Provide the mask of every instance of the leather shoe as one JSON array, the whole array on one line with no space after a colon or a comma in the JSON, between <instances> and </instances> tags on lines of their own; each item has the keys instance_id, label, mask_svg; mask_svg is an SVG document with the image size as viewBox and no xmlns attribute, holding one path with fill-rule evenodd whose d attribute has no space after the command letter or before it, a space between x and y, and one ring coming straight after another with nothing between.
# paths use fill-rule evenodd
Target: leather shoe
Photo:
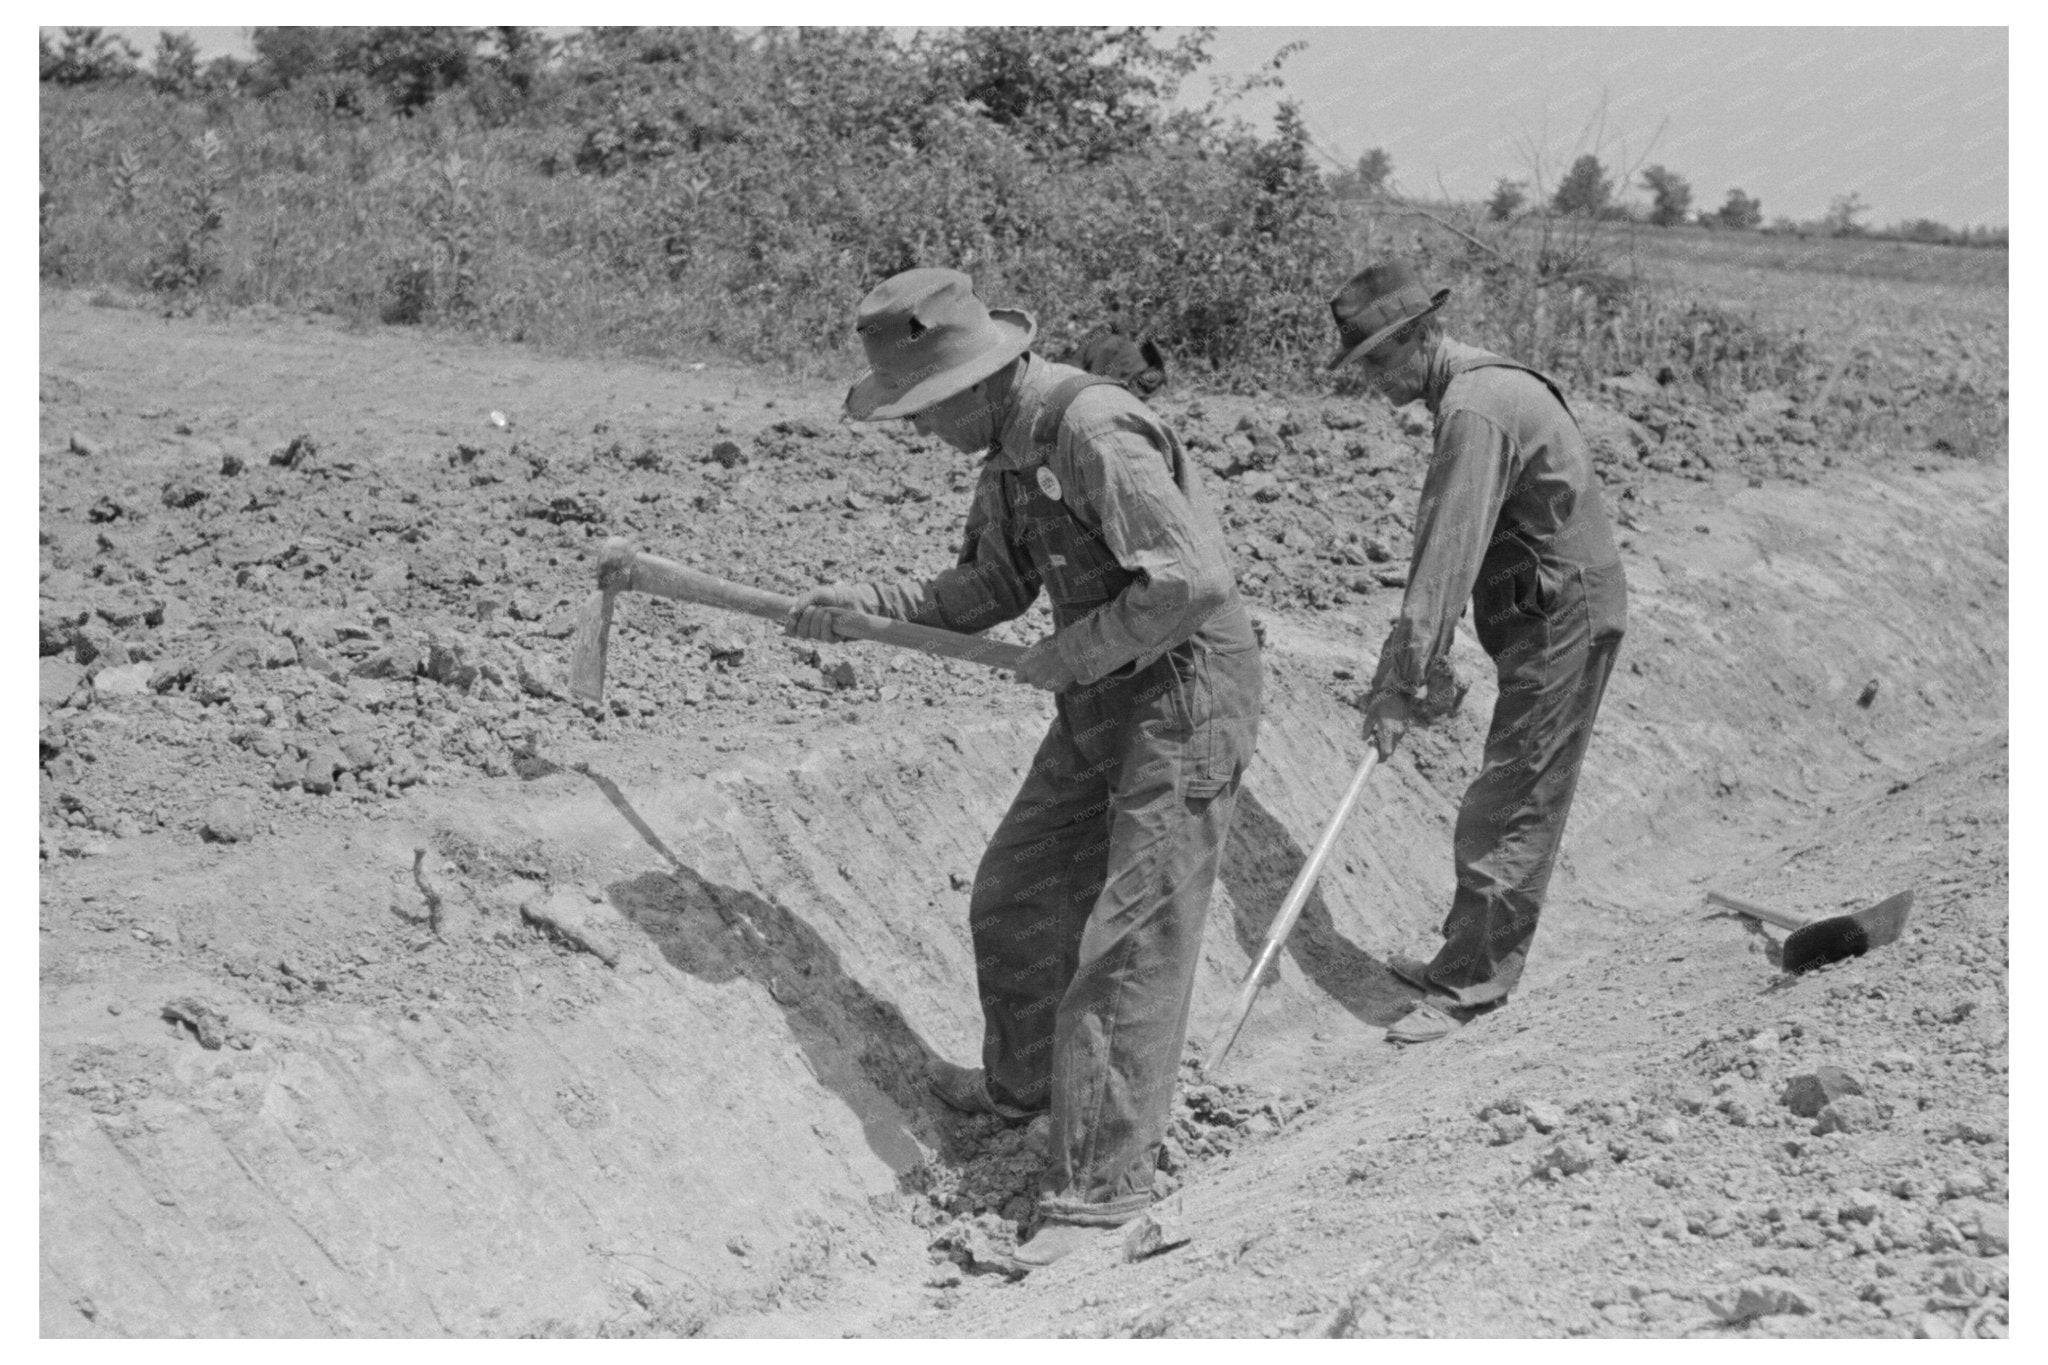
<instances>
[{"instance_id":1,"label":"leather shoe","mask_svg":"<svg viewBox=\"0 0 2048 1365\"><path fill-rule=\"evenodd\" d=\"M1024 1122L1034 1117L1038 1111L1025 1110L997 1103L987 1091L984 1069L963 1067L944 1061L933 1061L928 1072L928 1087L945 1104L961 1113L997 1116L1011 1122Z\"/></svg>"},{"instance_id":2,"label":"leather shoe","mask_svg":"<svg viewBox=\"0 0 2048 1365\"><path fill-rule=\"evenodd\" d=\"M1411 1044L1437 1040L1455 1031L1473 1018L1496 1009L1504 1000L1466 1008L1436 996L1418 1001L1405 1015L1386 1030L1385 1038L1394 1043Z\"/></svg>"},{"instance_id":3,"label":"leather shoe","mask_svg":"<svg viewBox=\"0 0 2048 1365\"><path fill-rule=\"evenodd\" d=\"M1426 991L1436 990L1428 980L1429 961L1404 954L1391 954L1386 961L1387 968L1395 976L1419 989Z\"/></svg>"},{"instance_id":4,"label":"leather shoe","mask_svg":"<svg viewBox=\"0 0 2048 1365\"><path fill-rule=\"evenodd\" d=\"M1086 1224L1048 1223L1042 1225L1030 1240L1017 1247L1009 1258L1010 1274L1022 1276L1032 1270L1044 1267L1095 1242L1105 1234L1116 1229Z\"/></svg>"}]
</instances>

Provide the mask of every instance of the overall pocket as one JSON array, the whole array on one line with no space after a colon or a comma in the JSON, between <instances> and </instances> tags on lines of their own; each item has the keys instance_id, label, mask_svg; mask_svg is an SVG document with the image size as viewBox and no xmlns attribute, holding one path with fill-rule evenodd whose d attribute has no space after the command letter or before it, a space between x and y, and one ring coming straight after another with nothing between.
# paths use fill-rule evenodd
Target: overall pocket
<instances>
[{"instance_id":1,"label":"overall pocket","mask_svg":"<svg viewBox=\"0 0 2048 1365\"><path fill-rule=\"evenodd\" d=\"M1175 669L1176 691L1184 698L1175 711L1186 719L1184 777L1185 793L1192 797L1217 794L1251 760L1261 708L1263 661L1256 642L1244 649L1220 651L1184 643L1161 658Z\"/></svg>"}]
</instances>

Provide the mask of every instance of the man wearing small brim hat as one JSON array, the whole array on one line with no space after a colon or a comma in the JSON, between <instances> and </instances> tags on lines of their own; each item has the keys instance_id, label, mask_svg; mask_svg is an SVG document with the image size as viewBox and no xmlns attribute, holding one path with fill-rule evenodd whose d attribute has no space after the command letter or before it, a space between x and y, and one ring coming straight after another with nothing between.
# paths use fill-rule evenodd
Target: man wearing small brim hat
<instances>
[{"instance_id":1,"label":"man wearing small brim hat","mask_svg":"<svg viewBox=\"0 0 2048 1365\"><path fill-rule=\"evenodd\" d=\"M918 268L886 280L859 303L856 326L870 366L847 393L846 412L857 420L900 418L966 455L985 451L957 565L927 580L830 585L802 595L791 615L794 633L830 639L833 609L845 607L971 634L1022 615L1043 592L1050 600L1054 632L1031 646L1016 669L1017 681L1054 693L1055 717L978 867L968 909L986 1027L981 1068L935 1065L932 1089L953 1108L1021 1121L1049 1111L1054 1135L1034 1236L1017 1249L1017 1270L1043 1265L1139 1214L1150 1201L1179 1065L1208 901L1257 729L1262 673L1259 648L1195 467L1160 418L1118 383L1032 354L1036 325L1026 312L987 309L960 271Z\"/></svg>"},{"instance_id":2,"label":"man wearing small brim hat","mask_svg":"<svg viewBox=\"0 0 2048 1365\"><path fill-rule=\"evenodd\" d=\"M1434 448L1417 511L1409 576L1399 615L1381 650L1366 704L1365 736L1388 758L1408 725L1443 709L1453 633L1470 598L1477 638L1495 664L1499 686L1480 772L1463 798L1454 834L1456 887L1441 946L1429 960L1396 956L1390 967L1423 994L1411 1011L1388 1031L1389 1040L1412 1043L1439 1038L1508 997L1523 971L1594 723L1625 626L1626 587L1608 515L1585 441L1556 381L1527 366L1449 339L1437 316L1450 291L1423 289L1399 262L1360 271L1330 302L1341 340L1328 368L1356 364L1395 407L1421 399L1434 416Z\"/></svg>"}]
</instances>

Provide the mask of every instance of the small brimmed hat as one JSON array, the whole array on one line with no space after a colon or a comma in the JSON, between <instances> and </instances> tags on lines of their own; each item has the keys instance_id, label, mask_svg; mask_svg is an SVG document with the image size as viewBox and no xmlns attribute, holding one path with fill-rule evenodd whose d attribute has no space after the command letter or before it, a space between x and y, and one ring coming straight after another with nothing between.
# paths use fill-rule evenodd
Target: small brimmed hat
<instances>
[{"instance_id":1,"label":"small brimmed hat","mask_svg":"<svg viewBox=\"0 0 2048 1365\"><path fill-rule=\"evenodd\" d=\"M1426 292L1402 263L1390 262L1369 266L1350 279L1329 303L1340 335L1340 347L1325 367L1333 369L1374 348L1406 324L1436 311L1450 296L1449 288Z\"/></svg>"},{"instance_id":2,"label":"small brimmed hat","mask_svg":"<svg viewBox=\"0 0 2048 1365\"><path fill-rule=\"evenodd\" d=\"M848 415L857 420L909 417L989 377L1028 349L1037 331L1034 318L1022 310L988 309L974 293L971 279L961 271L922 267L898 274L873 289L858 306L856 324L870 368L851 385L844 404Z\"/></svg>"}]
</instances>

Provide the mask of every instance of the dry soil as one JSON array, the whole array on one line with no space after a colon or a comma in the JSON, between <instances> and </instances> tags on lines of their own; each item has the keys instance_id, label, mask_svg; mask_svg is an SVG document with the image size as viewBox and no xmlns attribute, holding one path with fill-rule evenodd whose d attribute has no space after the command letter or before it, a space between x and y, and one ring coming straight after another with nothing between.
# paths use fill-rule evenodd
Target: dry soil
<instances>
[{"instance_id":1,"label":"dry soil","mask_svg":"<svg viewBox=\"0 0 2048 1365\"><path fill-rule=\"evenodd\" d=\"M1729 412L1642 375L1581 400L1622 529L1632 616L1526 981L1510 1004L1440 1043L1404 1052L1379 1036L1407 1003L1385 957L1430 947L1450 886L1448 831L1493 695L1476 643L1461 633L1466 709L1411 740L1376 779L1220 1080L1189 1068L1157 1185L1174 1246L1128 1261L1118 1234L1020 1283L986 1269L1026 1221L1041 1132L957 1120L921 1090L928 1058L972 1061L978 1036L964 887L1050 712L1044 697L986 671L862 645L799 647L766 622L632 596L621 604L605 706L566 696L568 637L606 535L766 588L938 568L951 559L972 464L898 430L841 425L836 390L713 365L674 372L270 314L181 320L56 292L40 316L40 1303L44 1335L1163 1335L2004 1336L2008 1317L2006 521L2005 451L1935 438L1850 450L1774 395ZM1204 465L1268 646L1270 706L1210 917L1191 1037L1207 1039L1358 757L1355 695L1398 598L1426 432L1352 400L1199 398L1177 387L1159 401ZM1812 916L1914 889L1918 906L1900 944L1794 979L1775 966L1777 935L1704 903L1710 886ZM2003 313L1982 377L2003 386ZM1035 638L1043 610L1002 633Z\"/></svg>"}]
</instances>

